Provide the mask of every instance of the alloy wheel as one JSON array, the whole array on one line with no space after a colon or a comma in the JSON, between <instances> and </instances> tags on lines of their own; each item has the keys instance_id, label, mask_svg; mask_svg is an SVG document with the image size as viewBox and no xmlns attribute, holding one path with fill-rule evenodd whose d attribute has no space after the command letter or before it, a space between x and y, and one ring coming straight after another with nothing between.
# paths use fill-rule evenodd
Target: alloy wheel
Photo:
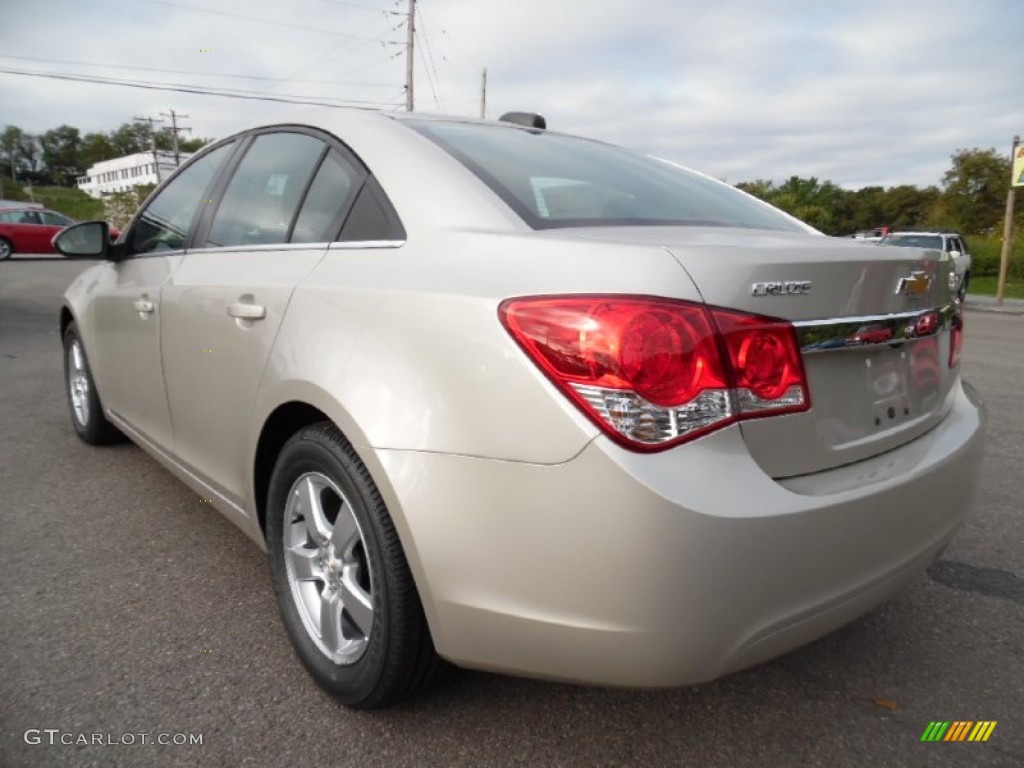
<instances>
[{"instance_id":1,"label":"alloy wheel","mask_svg":"<svg viewBox=\"0 0 1024 768\"><path fill-rule=\"evenodd\" d=\"M288 494L284 517L285 526L282 540L287 578L292 596L305 629L320 651L337 664L348 665L357 662L366 651L375 618L375 599L364 537L348 499L331 479L319 472L309 472L297 478Z\"/></svg>"}]
</instances>

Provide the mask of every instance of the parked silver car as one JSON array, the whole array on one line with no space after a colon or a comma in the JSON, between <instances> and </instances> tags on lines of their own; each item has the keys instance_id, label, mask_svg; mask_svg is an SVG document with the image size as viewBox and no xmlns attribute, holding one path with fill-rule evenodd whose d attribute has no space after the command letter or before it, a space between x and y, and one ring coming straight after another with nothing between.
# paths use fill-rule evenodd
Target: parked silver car
<instances>
[{"instance_id":1,"label":"parked silver car","mask_svg":"<svg viewBox=\"0 0 1024 768\"><path fill-rule=\"evenodd\" d=\"M424 686L444 659L461 666L551 679L626 686L675 686L705 681L785 652L859 616L914 579L948 545L967 513L978 475L984 425L978 398L959 376L963 321L948 282L950 262L931 250L875 248L822 235L770 206L705 176L609 145L531 127L338 109L317 123L266 126L227 138L199 153L154 192L116 244L108 246L105 223L78 224L56 238L65 255L103 258L70 285L60 317L73 426L86 443L103 443L127 434L267 550L283 621L299 658L319 684L352 707L385 707Z\"/></svg>"},{"instance_id":2,"label":"parked silver car","mask_svg":"<svg viewBox=\"0 0 1024 768\"><path fill-rule=\"evenodd\" d=\"M892 232L880 239L879 244L884 245L917 248L929 248L939 250L953 262L953 272L958 294L961 299L966 296L970 279L971 256L968 252L965 237L955 232L900 231L902 232Z\"/></svg>"}]
</instances>

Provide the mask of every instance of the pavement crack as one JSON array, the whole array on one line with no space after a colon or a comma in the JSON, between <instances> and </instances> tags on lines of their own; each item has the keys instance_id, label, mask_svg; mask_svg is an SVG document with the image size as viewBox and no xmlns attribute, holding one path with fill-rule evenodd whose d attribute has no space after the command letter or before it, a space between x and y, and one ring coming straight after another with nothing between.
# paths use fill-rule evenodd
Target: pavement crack
<instances>
[{"instance_id":1,"label":"pavement crack","mask_svg":"<svg viewBox=\"0 0 1024 768\"><path fill-rule=\"evenodd\" d=\"M956 589L975 592L985 595L1024 603L1024 579L1012 572L999 569L973 566L962 562L947 560L938 560L928 570L928 575L932 580L949 587Z\"/></svg>"}]
</instances>

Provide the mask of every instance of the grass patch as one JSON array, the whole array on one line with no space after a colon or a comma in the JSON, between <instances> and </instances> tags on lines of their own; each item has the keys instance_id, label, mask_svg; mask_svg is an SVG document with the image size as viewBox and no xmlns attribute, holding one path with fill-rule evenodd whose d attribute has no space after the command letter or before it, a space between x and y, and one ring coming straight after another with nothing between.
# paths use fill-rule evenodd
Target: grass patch
<instances>
[{"instance_id":1,"label":"grass patch","mask_svg":"<svg viewBox=\"0 0 1024 768\"><path fill-rule=\"evenodd\" d=\"M968 288L969 294L974 294L990 296L995 296L997 288L998 278L990 276L971 276ZM1024 299L1024 281L1011 278L1007 280L1004 292L1004 298Z\"/></svg>"}]
</instances>

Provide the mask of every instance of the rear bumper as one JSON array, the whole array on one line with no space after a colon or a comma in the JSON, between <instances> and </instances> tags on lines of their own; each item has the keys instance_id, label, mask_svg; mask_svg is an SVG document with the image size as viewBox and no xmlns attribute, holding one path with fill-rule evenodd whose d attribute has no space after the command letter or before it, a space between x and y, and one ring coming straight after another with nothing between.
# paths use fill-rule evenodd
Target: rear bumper
<instances>
[{"instance_id":1,"label":"rear bumper","mask_svg":"<svg viewBox=\"0 0 1024 768\"><path fill-rule=\"evenodd\" d=\"M962 523L974 492L982 450L983 412L971 390L959 390L949 416L927 435L882 456L835 470L778 482L767 476L750 457L736 426L661 454L635 455L599 437L569 463L538 465L451 455L381 450L376 453L388 481L385 493L398 521L439 653L459 665L545 678L627 686L660 687L702 682L795 648L863 614L912 580L943 550Z\"/></svg>"}]
</instances>

